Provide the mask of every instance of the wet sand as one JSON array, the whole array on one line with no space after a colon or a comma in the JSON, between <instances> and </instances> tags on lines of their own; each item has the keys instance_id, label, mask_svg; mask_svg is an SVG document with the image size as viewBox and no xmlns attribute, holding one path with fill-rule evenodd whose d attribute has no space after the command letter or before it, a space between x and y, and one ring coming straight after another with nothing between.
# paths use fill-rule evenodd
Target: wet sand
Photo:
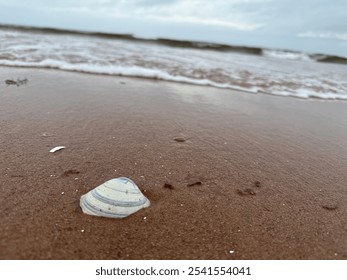
<instances>
[{"instance_id":1,"label":"wet sand","mask_svg":"<svg viewBox=\"0 0 347 280\"><path fill-rule=\"evenodd\" d=\"M70 73L60 71L1 67L0 73L0 259L347 259L347 102L326 102L279 97L260 94L256 95L204 87L141 79ZM121 176L128 177L135 181L151 202L151 206L125 219L111 219L94 217L83 214L79 206L79 197L104 181ZM21 86L5 86L4 79L28 78L29 82ZM61 144L68 148L52 154L48 150Z\"/></svg>"}]
</instances>

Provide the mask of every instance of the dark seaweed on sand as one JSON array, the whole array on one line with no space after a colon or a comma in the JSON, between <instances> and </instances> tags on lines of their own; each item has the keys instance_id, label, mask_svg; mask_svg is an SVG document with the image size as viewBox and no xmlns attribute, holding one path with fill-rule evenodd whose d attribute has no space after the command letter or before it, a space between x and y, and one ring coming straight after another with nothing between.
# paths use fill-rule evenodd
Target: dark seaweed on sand
<instances>
[{"instance_id":1,"label":"dark seaweed on sand","mask_svg":"<svg viewBox=\"0 0 347 280\"><path fill-rule=\"evenodd\" d=\"M26 78L22 79L19 79L15 80L11 79L7 79L5 80L5 84L8 86L12 85L16 85L18 87L20 86L28 83L28 79Z\"/></svg>"}]
</instances>

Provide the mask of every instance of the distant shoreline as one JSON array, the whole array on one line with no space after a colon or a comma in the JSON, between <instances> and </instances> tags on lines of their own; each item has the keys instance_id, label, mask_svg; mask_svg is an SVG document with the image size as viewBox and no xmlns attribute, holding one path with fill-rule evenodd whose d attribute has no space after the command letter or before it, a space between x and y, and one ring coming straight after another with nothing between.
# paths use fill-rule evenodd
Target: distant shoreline
<instances>
[{"instance_id":1,"label":"distant shoreline","mask_svg":"<svg viewBox=\"0 0 347 280\"><path fill-rule=\"evenodd\" d=\"M69 29L64 29L44 27L26 26L6 24L0 24L0 29L15 30L32 32L56 34L67 35L71 35L90 36L111 39L119 39L144 42L149 43L153 43L172 47L187 48L209 50L223 52L231 52L248 54L253 55L264 55L264 52L268 52L270 51L287 53L292 54L306 54L311 59L318 62L328 63L347 64L347 57L317 53L308 53L284 49L266 48L237 45L219 44L215 43L196 41L179 40L164 38L155 38L151 39L138 37L132 34L119 34L103 32L96 32L84 31Z\"/></svg>"}]
</instances>

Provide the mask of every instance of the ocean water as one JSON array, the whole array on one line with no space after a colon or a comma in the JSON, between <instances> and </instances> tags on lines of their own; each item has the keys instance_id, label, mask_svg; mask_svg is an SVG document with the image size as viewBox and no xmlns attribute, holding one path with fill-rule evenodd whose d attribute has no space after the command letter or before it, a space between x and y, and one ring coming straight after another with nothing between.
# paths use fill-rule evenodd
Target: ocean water
<instances>
[{"instance_id":1,"label":"ocean water","mask_svg":"<svg viewBox=\"0 0 347 280\"><path fill-rule=\"evenodd\" d=\"M0 26L0 65L7 66L49 68L81 72L119 76L140 77L238 90L247 93L263 93L304 98L311 98L347 100L347 58L287 51L222 45L208 43L157 39L146 39L136 38L130 35L95 34L46 29L40 29Z\"/></svg>"}]
</instances>

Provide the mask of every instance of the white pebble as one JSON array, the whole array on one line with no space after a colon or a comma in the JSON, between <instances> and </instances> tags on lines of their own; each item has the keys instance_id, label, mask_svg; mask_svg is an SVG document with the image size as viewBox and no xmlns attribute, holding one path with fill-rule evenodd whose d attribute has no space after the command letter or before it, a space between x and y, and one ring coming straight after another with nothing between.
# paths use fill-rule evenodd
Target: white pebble
<instances>
[{"instance_id":1,"label":"white pebble","mask_svg":"<svg viewBox=\"0 0 347 280\"><path fill-rule=\"evenodd\" d=\"M63 195L64 195L64 192L60 193Z\"/></svg>"},{"instance_id":2,"label":"white pebble","mask_svg":"<svg viewBox=\"0 0 347 280\"><path fill-rule=\"evenodd\" d=\"M229 253L232 254L236 251L230 250Z\"/></svg>"},{"instance_id":3,"label":"white pebble","mask_svg":"<svg viewBox=\"0 0 347 280\"><path fill-rule=\"evenodd\" d=\"M84 230L84 229L82 229L81 231L83 234Z\"/></svg>"}]
</instances>

